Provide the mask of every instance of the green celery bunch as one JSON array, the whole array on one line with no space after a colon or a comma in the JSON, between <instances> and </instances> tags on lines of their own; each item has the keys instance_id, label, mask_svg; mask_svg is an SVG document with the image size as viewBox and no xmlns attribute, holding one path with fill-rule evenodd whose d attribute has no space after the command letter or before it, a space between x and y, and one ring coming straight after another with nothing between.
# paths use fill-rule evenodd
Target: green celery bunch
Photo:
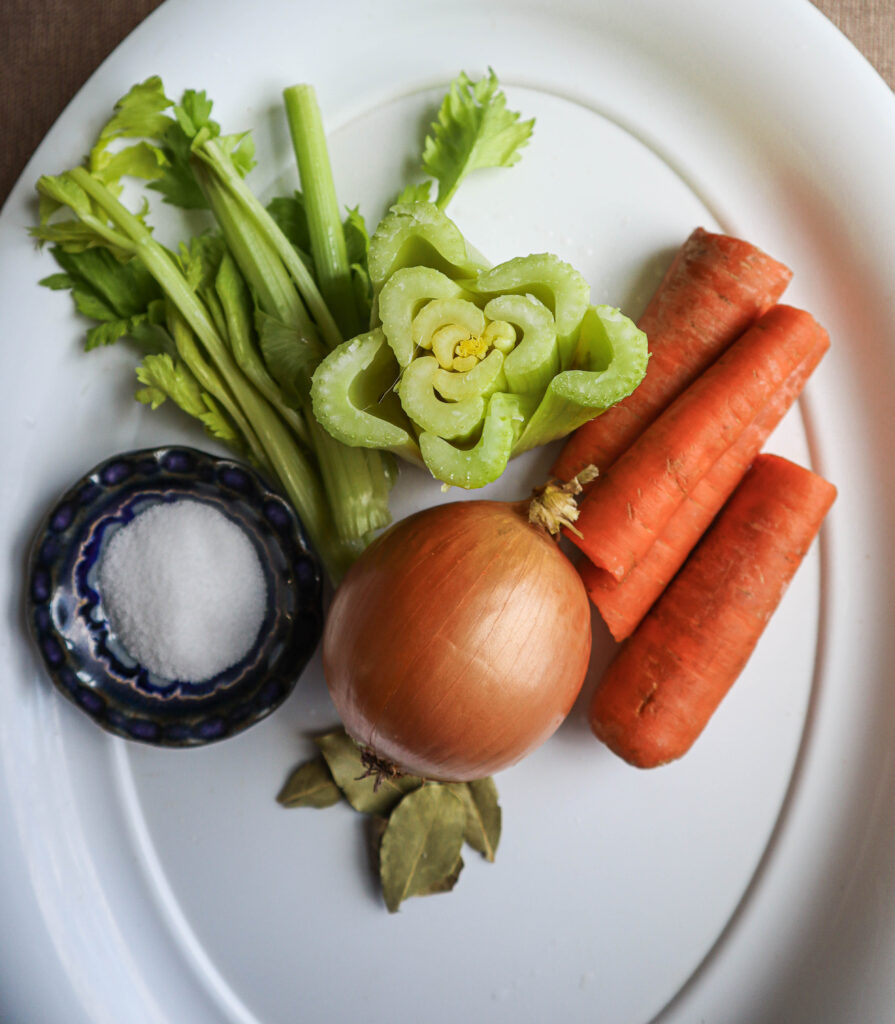
<instances>
[{"instance_id":1,"label":"green celery bunch","mask_svg":"<svg viewBox=\"0 0 895 1024\"><path fill-rule=\"evenodd\" d=\"M476 168L513 165L534 126L509 110L493 72L477 83L459 75L445 97L424 147L423 170L439 186L432 202L432 180L407 187L373 234L367 258L373 306L370 327L329 353L314 372L311 393L315 417L343 444L390 451L427 467L434 477L450 485L476 489L498 478L512 456L566 435L634 391L646 371L646 336L614 307L591 304L589 285L575 269L552 254L528 255L491 267L443 211L466 175Z\"/></svg>"},{"instance_id":2,"label":"green celery bunch","mask_svg":"<svg viewBox=\"0 0 895 1024\"><path fill-rule=\"evenodd\" d=\"M149 78L120 99L83 165L39 180L40 222L32 234L50 244L61 271L41 282L52 288L71 290L77 310L98 322L87 331L87 349L131 337L143 350L136 398L154 408L168 399L201 422L208 432L277 477L300 515L334 582L338 579L375 530L389 523L388 494L395 473L388 454L343 446L319 426L310 409L310 380L316 365L368 314L369 289L366 283L366 233L356 211L340 224L328 160L319 160L302 175L307 193L262 206L243 179L255 162L249 133L225 136L210 116L211 104L203 93L188 90L177 106L167 98L159 78ZM121 203L122 178L139 178L175 207L212 210L210 229L171 251L154 239L148 220L148 198L136 213ZM339 262L317 244L320 232L345 234L352 242L354 263ZM325 150L319 117L294 125L297 135ZM315 223L306 252L296 246L294 236ZM331 200L321 214L319 194Z\"/></svg>"},{"instance_id":3,"label":"green celery bunch","mask_svg":"<svg viewBox=\"0 0 895 1024\"><path fill-rule=\"evenodd\" d=\"M314 372L311 395L316 418L342 443L390 450L409 460L423 463L436 478L448 484L475 489L496 480L514 455L564 436L631 393L645 374L648 355L645 335L616 308L591 305L589 285L573 267L550 254L528 255L488 268L453 223L432 203L397 204L376 230L370 244L369 267L377 311L377 325L331 352Z\"/></svg>"},{"instance_id":4,"label":"green celery bunch","mask_svg":"<svg viewBox=\"0 0 895 1024\"><path fill-rule=\"evenodd\" d=\"M552 254L528 255L491 267L442 209L457 187L457 175L448 175L449 158L435 159L458 100L451 91L425 148L431 165L446 175L435 204L426 201L426 188L409 191L379 224L370 243L369 268L375 309L373 328L331 351L314 373L311 393L314 415L341 442L391 451L405 459L424 464L437 480L471 489L498 479L512 457L570 433L632 392L646 373L646 336L617 308L591 304L589 285L578 271Z\"/></svg>"}]
</instances>

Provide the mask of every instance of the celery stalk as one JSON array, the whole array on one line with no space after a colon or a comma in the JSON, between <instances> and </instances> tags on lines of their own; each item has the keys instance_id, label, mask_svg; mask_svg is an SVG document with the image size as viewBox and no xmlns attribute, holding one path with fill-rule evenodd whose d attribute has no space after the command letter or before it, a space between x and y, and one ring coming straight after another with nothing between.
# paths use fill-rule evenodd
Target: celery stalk
<instances>
[{"instance_id":1,"label":"celery stalk","mask_svg":"<svg viewBox=\"0 0 895 1024\"><path fill-rule=\"evenodd\" d=\"M217 161L209 161L195 166L196 174L235 261L255 292L262 310L296 331L301 337L313 343L318 339L317 326L311 321L282 253L284 244L298 263L304 265L280 229L256 200L244 201L241 191L231 188L233 177L242 184L236 173L220 175ZM387 478L381 453L341 445L325 432L310 429L309 437L319 465L321 478L330 503L333 526L338 537L350 545L389 523ZM314 415L306 388L302 398L302 410L308 425ZM327 323L323 325L326 337L338 329L327 311ZM259 208L265 217L256 216Z\"/></svg>"},{"instance_id":2,"label":"celery stalk","mask_svg":"<svg viewBox=\"0 0 895 1024\"><path fill-rule=\"evenodd\" d=\"M200 386L206 390L224 409L245 440L254 459L262 468L270 470L270 465L263 447L254 429L248 421L226 385L201 355L192 330L180 310L168 301L167 323L179 356L192 372Z\"/></svg>"},{"instance_id":3,"label":"celery stalk","mask_svg":"<svg viewBox=\"0 0 895 1024\"><path fill-rule=\"evenodd\" d=\"M321 115L313 88L308 85L295 85L284 90L283 96L306 206L312 253L321 292L345 338L355 336L360 330L345 240Z\"/></svg>"},{"instance_id":4,"label":"celery stalk","mask_svg":"<svg viewBox=\"0 0 895 1024\"><path fill-rule=\"evenodd\" d=\"M287 425L307 447L311 444L308 428L300 412L286 405L278 387L265 366L253 342L251 327L250 301L245 284L230 255L226 253L221 262L216 281L216 287L225 316L228 329L231 350L239 366L259 391L280 413Z\"/></svg>"},{"instance_id":5,"label":"celery stalk","mask_svg":"<svg viewBox=\"0 0 895 1024\"><path fill-rule=\"evenodd\" d=\"M194 172L218 223L233 257L264 310L307 336L316 336L316 330L304 305L278 254L268 238L245 215L239 201L209 167L197 162Z\"/></svg>"},{"instance_id":6,"label":"celery stalk","mask_svg":"<svg viewBox=\"0 0 895 1024\"><path fill-rule=\"evenodd\" d=\"M140 220L124 207L114 195L85 168L77 167L67 172L73 182L81 187L108 216L118 229L134 242L135 252L175 305L200 341L247 418L257 427L257 434L265 455L299 514L318 553L333 581L339 579L356 553L334 535L328 506L315 468L296 444L278 415L242 374L204 306L191 289L168 252L155 240Z\"/></svg>"},{"instance_id":7,"label":"celery stalk","mask_svg":"<svg viewBox=\"0 0 895 1024\"><path fill-rule=\"evenodd\" d=\"M338 327L307 267L266 209L254 195L232 165L216 140L212 139L203 142L194 155L214 171L219 180L239 203L243 214L273 246L294 283L327 345L332 348L341 343L342 337Z\"/></svg>"}]
</instances>

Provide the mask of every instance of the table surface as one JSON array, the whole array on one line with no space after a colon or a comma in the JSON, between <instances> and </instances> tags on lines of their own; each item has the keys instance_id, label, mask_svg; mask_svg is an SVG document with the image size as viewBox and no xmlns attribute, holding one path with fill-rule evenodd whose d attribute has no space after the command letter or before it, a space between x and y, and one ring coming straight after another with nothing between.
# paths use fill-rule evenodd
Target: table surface
<instances>
[{"instance_id":1,"label":"table surface","mask_svg":"<svg viewBox=\"0 0 895 1024\"><path fill-rule=\"evenodd\" d=\"M0 123L4 128L4 145L0 149L0 204L4 201L32 153L70 99L113 48L160 4L161 0L1 0L0 5ZM895 2L891 0L813 0L818 8L851 39L893 89L895 86Z\"/></svg>"}]
</instances>

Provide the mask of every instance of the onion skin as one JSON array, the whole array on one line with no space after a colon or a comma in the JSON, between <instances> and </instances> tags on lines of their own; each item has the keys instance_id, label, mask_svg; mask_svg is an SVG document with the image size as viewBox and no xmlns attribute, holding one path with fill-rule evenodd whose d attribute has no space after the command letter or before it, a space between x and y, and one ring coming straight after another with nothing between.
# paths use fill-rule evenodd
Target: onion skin
<instances>
[{"instance_id":1,"label":"onion skin","mask_svg":"<svg viewBox=\"0 0 895 1024\"><path fill-rule=\"evenodd\" d=\"M424 510L401 521L373 542L347 573L335 595L324 630L323 666L331 697L347 731L360 744L407 773L440 780L465 781L488 776L515 763L546 740L568 715L583 684L591 648L591 617L588 597L577 571L544 529L527 522L528 503L461 501Z\"/></svg>"}]
</instances>

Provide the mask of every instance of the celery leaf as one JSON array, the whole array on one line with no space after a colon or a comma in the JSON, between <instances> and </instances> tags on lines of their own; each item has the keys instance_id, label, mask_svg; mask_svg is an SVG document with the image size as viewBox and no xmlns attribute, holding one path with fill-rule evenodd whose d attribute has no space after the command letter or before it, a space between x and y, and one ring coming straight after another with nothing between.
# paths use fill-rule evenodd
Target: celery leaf
<instances>
[{"instance_id":1,"label":"celery leaf","mask_svg":"<svg viewBox=\"0 0 895 1024\"><path fill-rule=\"evenodd\" d=\"M107 250L92 248L79 252L70 252L57 247L52 254L63 271L44 278L39 284L54 290L69 290L77 312L99 322L87 329L85 346L88 350L113 343L123 337L129 337L145 349L152 351L167 347L169 340L163 328L162 290L139 260L119 261Z\"/></svg>"},{"instance_id":2,"label":"celery leaf","mask_svg":"<svg viewBox=\"0 0 895 1024\"><path fill-rule=\"evenodd\" d=\"M136 177L151 181L157 178L165 170L166 158L160 149L145 140L112 153L106 152L97 157L93 175L106 184L116 184L122 177L129 176Z\"/></svg>"},{"instance_id":3,"label":"celery leaf","mask_svg":"<svg viewBox=\"0 0 895 1024\"><path fill-rule=\"evenodd\" d=\"M301 192L296 191L290 196L283 196L272 199L266 209L282 232L302 257L307 265L312 266L310 235L304 197Z\"/></svg>"},{"instance_id":4,"label":"celery leaf","mask_svg":"<svg viewBox=\"0 0 895 1024\"><path fill-rule=\"evenodd\" d=\"M172 104L164 92L161 79L156 75L135 86L116 103L113 115L102 129L90 153L89 160L89 171L105 184L114 186L125 175L151 180L158 176L165 164L165 158L157 146L147 140L160 140L172 119L165 112ZM132 145L112 150L109 146L123 138L133 138L145 140Z\"/></svg>"},{"instance_id":5,"label":"celery leaf","mask_svg":"<svg viewBox=\"0 0 895 1024\"><path fill-rule=\"evenodd\" d=\"M365 221L358 207L347 209L345 219L342 224L355 301L362 323L369 319L372 292L367 265L367 257L370 238ZM274 197L265 208L279 228L295 249L309 270L316 275L315 265L311 253L311 245L305 198L300 191L296 191L290 196Z\"/></svg>"},{"instance_id":6,"label":"celery leaf","mask_svg":"<svg viewBox=\"0 0 895 1024\"><path fill-rule=\"evenodd\" d=\"M191 238L188 243L180 243L177 255L180 267L188 284L196 293L213 287L226 249L223 238L219 234L206 232Z\"/></svg>"},{"instance_id":7,"label":"celery leaf","mask_svg":"<svg viewBox=\"0 0 895 1024\"><path fill-rule=\"evenodd\" d=\"M398 205L417 202L431 202L431 181L427 181L420 183L413 183L404 187L391 205Z\"/></svg>"},{"instance_id":8,"label":"celery leaf","mask_svg":"<svg viewBox=\"0 0 895 1024\"><path fill-rule=\"evenodd\" d=\"M346 218L343 224L343 231L345 236L347 256L350 263L366 264L370 238L365 221L358 207L348 208Z\"/></svg>"},{"instance_id":9,"label":"celery leaf","mask_svg":"<svg viewBox=\"0 0 895 1024\"><path fill-rule=\"evenodd\" d=\"M145 386L136 392L137 400L155 409L169 398L185 412L201 422L209 434L239 448L243 447L241 439L219 406L207 392L203 391L190 369L180 360L175 361L168 353L147 355L136 371L138 381Z\"/></svg>"},{"instance_id":10,"label":"celery leaf","mask_svg":"<svg viewBox=\"0 0 895 1024\"><path fill-rule=\"evenodd\" d=\"M211 118L212 102L203 91L185 90L179 104L173 106L174 118L169 120L162 137L162 148L167 162L163 172L148 186L162 194L166 203L186 209L207 209L209 205L190 164L196 147L208 139L217 139L229 157L238 174L243 178L254 166L254 144L249 132L221 136L219 124Z\"/></svg>"},{"instance_id":11,"label":"celery leaf","mask_svg":"<svg viewBox=\"0 0 895 1024\"><path fill-rule=\"evenodd\" d=\"M67 287L83 295L90 294L107 309L107 316L79 307L80 311L99 319L111 319L115 317L130 317L145 311L151 302L162 297L162 290L143 263L135 259L122 263L105 249L93 248L80 253L70 253L56 247L52 253L68 280ZM60 275L52 275L49 281L41 282L50 287L62 287Z\"/></svg>"},{"instance_id":12,"label":"celery leaf","mask_svg":"<svg viewBox=\"0 0 895 1024\"><path fill-rule=\"evenodd\" d=\"M293 408L299 408L308 392L310 377L324 354L319 342L310 340L302 336L295 328L260 310L256 310L256 326L259 337L259 345L267 370L280 388L286 404Z\"/></svg>"},{"instance_id":13,"label":"celery leaf","mask_svg":"<svg viewBox=\"0 0 895 1024\"><path fill-rule=\"evenodd\" d=\"M519 159L520 149L528 142L535 120L520 121L520 114L507 110L505 94L499 89L497 75L490 69L487 78L474 82L463 72L452 82L424 144L423 170L438 182L437 205L443 209L467 174L476 169L511 166Z\"/></svg>"},{"instance_id":14,"label":"celery leaf","mask_svg":"<svg viewBox=\"0 0 895 1024\"><path fill-rule=\"evenodd\" d=\"M198 418L205 410L201 395L201 388L193 375L182 362L174 360L168 353L147 355L135 371L139 382L145 386L136 396L138 400L154 409L170 397L188 414Z\"/></svg>"},{"instance_id":15,"label":"celery leaf","mask_svg":"<svg viewBox=\"0 0 895 1024\"><path fill-rule=\"evenodd\" d=\"M346 218L343 224L343 230L351 275L351 280L357 311L362 323L369 322L373 291L368 268L368 255L370 238L365 221L358 207L348 209Z\"/></svg>"},{"instance_id":16,"label":"celery leaf","mask_svg":"<svg viewBox=\"0 0 895 1024\"><path fill-rule=\"evenodd\" d=\"M85 350L89 351L95 348L113 344L120 339L126 337L137 339L144 337L160 338L164 335L157 335L149 329L156 325L151 324L149 314L145 313L128 318L121 318L102 321L89 329L86 334Z\"/></svg>"},{"instance_id":17,"label":"celery leaf","mask_svg":"<svg viewBox=\"0 0 895 1024\"><path fill-rule=\"evenodd\" d=\"M93 153L106 148L113 139L124 137L131 138L157 138L162 134L170 122L170 117L163 112L173 105L165 94L161 78L154 76L132 87L128 93L115 104L113 117L108 121L99 134Z\"/></svg>"}]
</instances>

